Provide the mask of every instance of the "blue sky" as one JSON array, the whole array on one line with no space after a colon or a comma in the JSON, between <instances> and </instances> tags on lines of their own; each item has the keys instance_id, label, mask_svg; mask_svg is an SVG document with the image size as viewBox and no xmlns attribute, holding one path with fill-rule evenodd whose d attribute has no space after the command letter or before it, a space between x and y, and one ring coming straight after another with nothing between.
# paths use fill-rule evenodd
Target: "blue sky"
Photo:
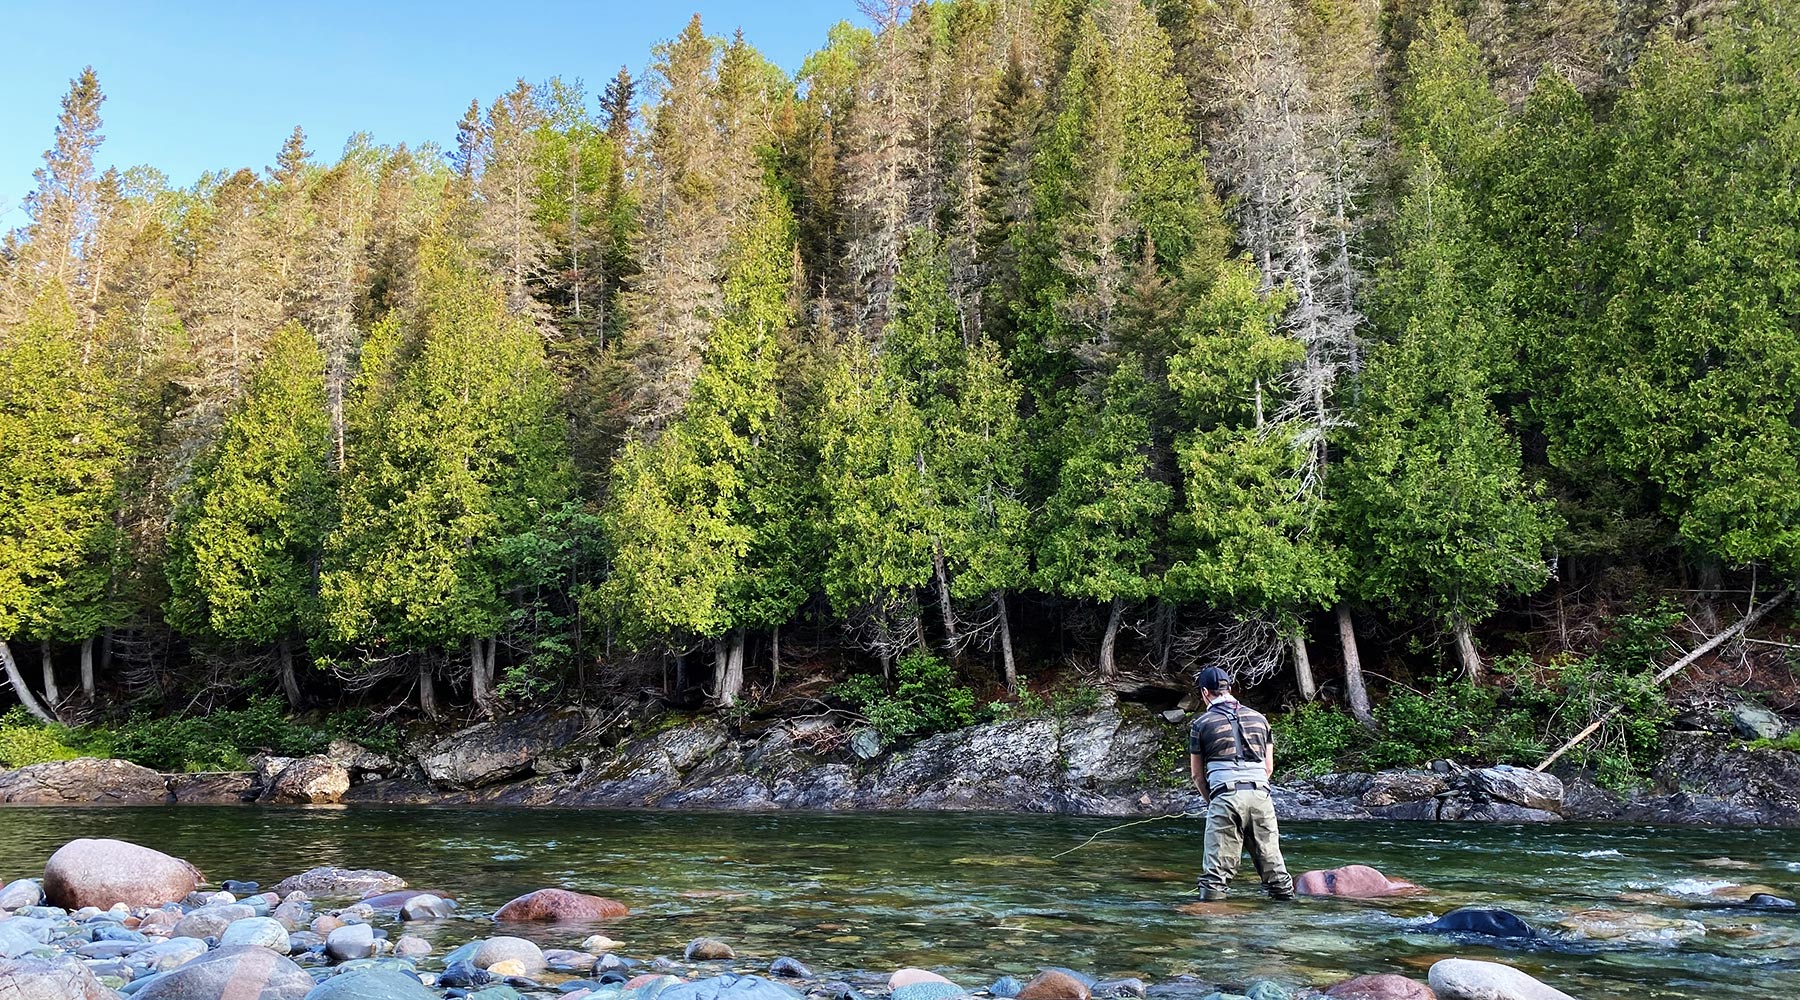
<instances>
[{"instance_id":1,"label":"blue sky","mask_svg":"<svg viewBox=\"0 0 1800 1000\"><path fill-rule=\"evenodd\" d=\"M438 2L212 0L71 3L66 0L0 0L0 28L9 38L0 73L0 232L25 223L19 202L32 189L32 174L51 142L60 98L83 65L93 64L106 95L101 166L149 163L182 187L212 169L271 165L282 141L297 123L305 129L316 157L332 159L350 135L365 130L379 143L453 142L455 124L472 97L488 102L520 76L536 84L552 76L580 77L595 94L622 64L641 76L653 44L673 37L696 11L713 34L740 28L765 55L792 72L824 39L831 23L859 19L854 0L662 3L564 0L442 0Z\"/></svg>"}]
</instances>

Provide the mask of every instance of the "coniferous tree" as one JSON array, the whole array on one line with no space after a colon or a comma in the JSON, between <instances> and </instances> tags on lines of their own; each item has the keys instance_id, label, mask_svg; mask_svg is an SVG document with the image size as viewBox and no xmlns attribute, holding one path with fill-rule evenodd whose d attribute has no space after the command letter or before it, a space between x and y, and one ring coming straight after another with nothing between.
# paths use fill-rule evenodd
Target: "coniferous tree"
<instances>
[{"instance_id":1,"label":"coniferous tree","mask_svg":"<svg viewBox=\"0 0 1800 1000\"><path fill-rule=\"evenodd\" d=\"M1558 525L1538 485L1526 483L1520 471L1520 450L1493 406L1495 386L1488 364L1489 311L1478 278L1483 248L1468 226L1460 201L1428 148L1422 149L1399 220L1397 251L1378 288L1378 321L1394 338L1377 351L1363 379L1361 398L1336 500L1343 536L1351 546L1356 564L1352 576L1368 599L1423 612L1452 632L1465 676L1479 680L1483 670L1471 630L1493 611L1500 594L1534 592L1549 575L1544 556Z\"/></svg>"},{"instance_id":2,"label":"coniferous tree","mask_svg":"<svg viewBox=\"0 0 1800 1000\"><path fill-rule=\"evenodd\" d=\"M220 640L278 647L281 687L290 704L299 704L300 691L293 664L293 646L314 620L315 572L331 508L331 482L327 463L331 448L331 423L326 403L325 359L312 337L295 322L278 329L247 383L244 396L231 407L212 446L198 465L177 518L166 570L170 589L168 621L190 635L209 635Z\"/></svg>"}]
</instances>

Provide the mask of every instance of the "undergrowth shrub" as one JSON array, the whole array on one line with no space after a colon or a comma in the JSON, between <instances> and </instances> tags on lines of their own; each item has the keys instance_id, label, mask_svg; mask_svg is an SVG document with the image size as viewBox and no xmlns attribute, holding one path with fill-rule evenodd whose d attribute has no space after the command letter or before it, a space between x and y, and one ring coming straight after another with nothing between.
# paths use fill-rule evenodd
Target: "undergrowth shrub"
<instances>
[{"instance_id":1,"label":"undergrowth shrub","mask_svg":"<svg viewBox=\"0 0 1800 1000\"><path fill-rule=\"evenodd\" d=\"M894 691L886 691L880 678L872 675L856 675L834 686L830 693L854 706L885 739L929 735L973 724L976 719L976 696L970 688L960 683L952 666L928 652L915 649L896 663Z\"/></svg>"}]
</instances>

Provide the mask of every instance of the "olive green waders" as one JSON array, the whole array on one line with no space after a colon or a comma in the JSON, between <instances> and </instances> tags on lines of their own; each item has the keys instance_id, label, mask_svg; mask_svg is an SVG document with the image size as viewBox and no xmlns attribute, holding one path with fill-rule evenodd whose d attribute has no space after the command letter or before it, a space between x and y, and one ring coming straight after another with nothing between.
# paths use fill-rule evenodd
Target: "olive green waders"
<instances>
[{"instance_id":1,"label":"olive green waders","mask_svg":"<svg viewBox=\"0 0 1800 1000\"><path fill-rule=\"evenodd\" d=\"M1294 885L1280 850L1278 824L1272 800L1267 790L1246 788L1221 792L1211 797L1205 823L1203 872L1198 882L1207 900L1225 899L1231 881L1238 871L1243 851L1247 847L1265 890L1276 899L1290 899L1294 893Z\"/></svg>"}]
</instances>

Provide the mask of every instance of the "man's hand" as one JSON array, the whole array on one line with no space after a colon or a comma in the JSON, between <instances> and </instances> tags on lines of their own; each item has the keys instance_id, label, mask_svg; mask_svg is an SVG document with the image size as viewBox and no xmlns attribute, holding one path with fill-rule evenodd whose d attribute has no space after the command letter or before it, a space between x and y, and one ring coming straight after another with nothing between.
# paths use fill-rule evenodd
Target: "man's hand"
<instances>
[{"instance_id":1,"label":"man's hand","mask_svg":"<svg viewBox=\"0 0 1800 1000\"><path fill-rule=\"evenodd\" d=\"M1271 784L1273 773L1275 769L1275 746L1272 739L1265 750L1265 774Z\"/></svg>"},{"instance_id":2,"label":"man's hand","mask_svg":"<svg viewBox=\"0 0 1800 1000\"><path fill-rule=\"evenodd\" d=\"M1203 802L1209 804L1208 788L1205 779L1205 762L1202 756L1190 753L1190 774L1192 782L1199 792Z\"/></svg>"}]
</instances>

